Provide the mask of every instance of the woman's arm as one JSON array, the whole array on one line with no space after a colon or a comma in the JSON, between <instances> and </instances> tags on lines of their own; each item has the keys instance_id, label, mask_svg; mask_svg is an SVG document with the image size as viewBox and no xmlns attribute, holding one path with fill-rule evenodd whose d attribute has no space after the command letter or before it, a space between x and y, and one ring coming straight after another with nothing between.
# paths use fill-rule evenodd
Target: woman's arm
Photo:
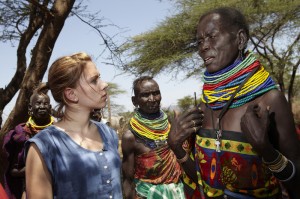
<instances>
[{"instance_id":1,"label":"woman's arm","mask_svg":"<svg viewBox=\"0 0 300 199\"><path fill-rule=\"evenodd\" d=\"M295 129L295 126L292 113L290 107L285 98L278 90L274 90L267 93L257 105L252 105L248 106L247 110L241 121L241 127L248 140L260 156L262 156L263 160L268 163L270 168L277 168L277 172L273 172L276 177L280 179L291 195L295 195L291 198L300 198L300 146ZM284 155L290 162L285 161L282 159L283 164L282 169L276 164L276 159L280 160L280 154ZM293 171L296 174L293 176ZM290 180L289 177L293 177ZM271 165L276 165L275 167Z\"/></svg>"},{"instance_id":2,"label":"woman's arm","mask_svg":"<svg viewBox=\"0 0 300 199\"><path fill-rule=\"evenodd\" d=\"M42 156L37 146L33 143L31 143L29 148L27 157L26 162L26 188L27 198L32 199L52 199L53 197L52 186L52 180Z\"/></svg>"},{"instance_id":3,"label":"woman's arm","mask_svg":"<svg viewBox=\"0 0 300 199\"><path fill-rule=\"evenodd\" d=\"M123 134L122 141L122 148L123 158L122 165L123 185L123 191L126 199L134 199L136 195L135 189L134 176L134 153L135 139L133 134L129 131L128 131Z\"/></svg>"},{"instance_id":4,"label":"woman's arm","mask_svg":"<svg viewBox=\"0 0 300 199\"><path fill-rule=\"evenodd\" d=\"M196 107L178 116L175 114L174 118L171 124L171 128L170 132L168 136L168 143L170 147L176 156L185 172L195 183L199 180L197 180L197 175L195 166L195 162L188 156L188 152L186 152L183 148L183 142L198 131L202 125L203 117L203 111Z\"/></svg>"}]
</instances>

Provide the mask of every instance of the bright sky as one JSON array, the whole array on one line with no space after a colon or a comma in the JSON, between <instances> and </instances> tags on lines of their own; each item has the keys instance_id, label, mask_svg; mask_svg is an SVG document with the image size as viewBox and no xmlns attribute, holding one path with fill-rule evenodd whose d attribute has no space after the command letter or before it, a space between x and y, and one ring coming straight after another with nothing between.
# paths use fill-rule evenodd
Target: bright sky
<instances>
[{"instance_id":1,"label":"bright sky","mask_svg":"<svg viewBox=\"0 0 300 199\"><path fill-rule=\"evenodd\" d=\"M165 0L161 2L158 0L150 0L146 1L138 0L89 0L89 10L101 10L100 14L106 19L105 24L112 23L128 31L119 35L116 39L121 43L125 38L151 30L153 28L167 16L171 16L173 9L170 1ZM104 48L100 45L102 41L99 35L93 30L75 17L68 18L63 29L55 45L51 59L50 64L57 58L64 55L68 55L80 51L84 51L96 58ZM189 95L193 96L196 91L198 98L200 91L200 81L195 79L183 80L181 74L176 80L172 79L172 74L169 77L164 74L155 78L160 87L162 95L162 106L167 107L177 104L177 100L185 96ZM122 72L112 66L103 64L107 61L102 58L94 59L97 66L101 73L101 77L104 81L117 83L121 89L126 91L127 93L119 96L114 102L124 106L125 110L132 111L133 107L131 100L132 81L136 78L130 74L124 75L118 75ZM17 60L16 57L16 47L11 47L10 43L4 44L0 42L0 61L1 59L0 88L5 87L9 82L15 72ZM16 95L14 99L5 109L3 115L4 121L12 109L16 99ZM114 27L103 29L105 33L113 35L121 31ZM43 81L47 81L47 74L46 74ZM33 46L32 43L28 53ZM51 101L52 105L56 102ZM27 61L29 65L29 57ZM19 44L16 41L15 45Z\"/></svg>"}]
</instances>

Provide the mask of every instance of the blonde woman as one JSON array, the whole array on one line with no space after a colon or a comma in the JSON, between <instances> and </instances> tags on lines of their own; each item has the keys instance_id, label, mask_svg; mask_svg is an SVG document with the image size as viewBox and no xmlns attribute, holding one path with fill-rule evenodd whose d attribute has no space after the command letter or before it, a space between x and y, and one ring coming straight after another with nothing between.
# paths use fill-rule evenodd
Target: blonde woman
<instances>
[{"instance_id":1,"label":"blonde woman","mask_svg":"<svg viewBox=\"0 0 300 199\"><path fill-rule=\"evenodd\" d=\"M90 112L94 109L98 109L102 108L106 105L107 93L107 83L101 80L99 71L89 56L85 53L79 53L69 56L65 56L58 59L50 66L48 77L48 83L40 86L48 86L55 100L58 104L57 112L60 118L54 125L40 132L40 134L32 139L27 143L28 150L26 164L26 175L27 197L36 199L43 198L122 198L121 184L120 179L120 171L121 161L118 152L118 138L116 132L104 124L90 120Z\"/></svg>"}]
</instances>

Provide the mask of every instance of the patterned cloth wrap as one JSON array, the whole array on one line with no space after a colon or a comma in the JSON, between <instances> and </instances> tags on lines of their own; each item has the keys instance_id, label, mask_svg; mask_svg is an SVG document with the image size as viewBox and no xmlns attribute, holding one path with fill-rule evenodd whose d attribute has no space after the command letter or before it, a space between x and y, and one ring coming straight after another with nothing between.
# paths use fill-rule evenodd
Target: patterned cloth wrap
<instances>
[{"instance_id":1,"label":"patterned cloth wrap","mask_svg":"<svg viewBox=\"0 0 300 199\"><path fill-rule=\"evenodd\" d=\"M175 155L172 151L167 144L160 147L156 148L147 153L142 154L135 157L135 175L134 175L136 186L136 190L138 195L143 198L152 199L166 198L167 199L183 199L186 197L184 195L183 184L180 179L182 172L179 164L176 159Z\"/></svg>"},{"instance_id":2,"label":"patterned cloth wrap","mask_svg":"<svg viewBox=\"0 0 300 199\"><path fill-rule=\"evenodd\" d=\"M25 166L24 147L25 142L36 134L40 131L40 129L36 129L28 123L22 123L18 125L12 130L7 133L4 138L3 148L7 158L8 163L8 167L5 174L4 180L4 184L5 190L11 199L17 198L21 198L25 185L25 177L19 177L17 178L10 175L10 171L13 166L19 169L23 168Z\"/></svg>"},{"instance_id":3,"label":"patterned cloth wrap","mask_svg":"<svg viewBox=\"0 0 300 199\"><path fill-rule=\"evenodd\" d=\"M195 158L198 171L198 182L202 187L205 194L209 197L217 197L223 195L224 193L230 197L239 198L277 198L280 189L278 182L269 170L262 162L260 157L253 150L250 144L246 141L246 137L240 132L236 132L222 131L221 152L216 152L215 139L215 132L212 130L201 129L197 132L196 141L196 153Z\"/></svg>"}]
</instances>

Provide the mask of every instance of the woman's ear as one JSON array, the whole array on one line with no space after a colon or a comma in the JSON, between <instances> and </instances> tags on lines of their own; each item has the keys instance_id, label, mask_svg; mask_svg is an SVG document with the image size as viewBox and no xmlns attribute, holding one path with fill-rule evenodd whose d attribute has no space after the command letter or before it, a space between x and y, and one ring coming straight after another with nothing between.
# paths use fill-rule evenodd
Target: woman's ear
<instances>
[{"instance_id":1,"label":"woman's ear","mask_svg":"<svg viewBox=\"0 0 300 199\"><path fill-rule=\"evenodd\" d=\"M237 33L238 44L238 48L240 51L246 48L248 40L248 37L245 31L246 30L240 29Z\"/></svg>"},{"instance_id":2,"label":"woman's ear","mask_svg":"<svg viewBox=\"0 0 300 199\"><path fill-rule=\"evenodd\" d=\"M132 102L135 107L138 106L136 99L136 97L134 96L131 97Z\"/></svg>"},{"instance_id":3,"label":"woman's ear","mask_svg":"<svg viewBox=\"0 0 300 199\"><path fill-rule=\"evenodd\" d=\"M66 100L73 103L77 103L79 100L74 90L75 89L70 88L66 88L64 91L64 93Z\"/></svg>"},{"instance_id":4,"label":"woman's ear","mask_svg":"<svg viewBox=\"0 0 300 199\"><path fill-rule=\"evenodd\" d=\"M33 115L32 106L30 103L28 106L28 115L31 116Z\"/></svg>"},{"instance_id":5,"label":"woman's ear","mask_svg":"<svg viewBox=\"0 0 300 199\"><path fill-rule=\"evenodd\" d=\"M139 106L138 98L136 96L132 96L131 99L133 106L135 106L137 109Z\"/></svg>"}]
</instances>

